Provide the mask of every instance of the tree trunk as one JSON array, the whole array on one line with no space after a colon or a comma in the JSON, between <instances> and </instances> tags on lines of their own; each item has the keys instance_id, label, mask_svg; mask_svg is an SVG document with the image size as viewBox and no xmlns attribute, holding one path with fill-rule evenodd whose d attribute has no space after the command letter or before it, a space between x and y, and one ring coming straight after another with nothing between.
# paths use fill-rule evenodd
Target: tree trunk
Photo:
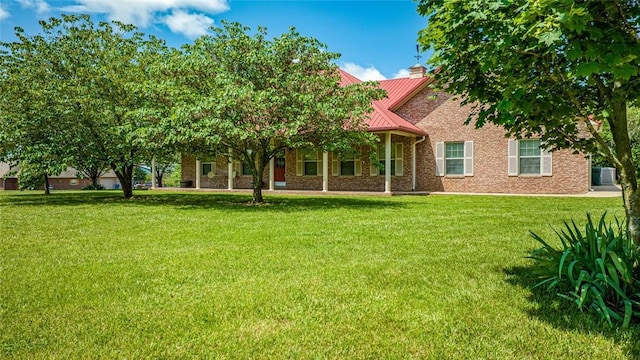
<instances>
[{"instance_id":1,"label":"tree trunk","mask_svg":"<svg viewBox=\"0 0 640 360\"><path fill-rule=\"evenodd\" d=\"M263 182L263 175L265 167L264 162L260 159L256 161L255 168L253 174L253 203L263 203L264 201L262 194Z\"/></svg>"},{"instance_id":2,"label":"tree trunk","mask_svg":"<svg viewBox=\"0 0 640 360\"><path fill-rule=\"evenodd\" d=\"M156 186L160 188L162 188L162 180L164 173L163 171L156 171L155 178L156 184L153 184Z\"/></svg>"},{"instance_id":3,"label":"tree trunk","mask_svg":"<svg viewBox=\"0 0 640 360\"><path fill-rule=\"evenodd\" d=\"M44 181L45 193L46 195L50 195L50 183L49 179L48 174L45 173L44 176Z\"/></svg>"},{"instance_id":4,"label":"tree trunk","mask_svg":"<svg viewBox=\"0 0 640 360\"><path fill-rule=\"evenodd\" d=\"M99 175L92 175L91 178L92 184L94 188L95 189L96 189L98 185L98 181Z\"/></svg>"},{"instance_id":5,"label":"tree trunk","mask_svg":"<svg viewBox=\"0 0 640 360\"><path fill-rule=\"evenodd\" d=\"M637 190L637 178L632 156L631 145L628 130L626 101L623 99L614 99L612 102L612 116L609 121L613 138L615 145L615 151L617 160L616 167L619 174L623 197L623 203L630 233L636 246L640 246L640 194Z\"/></svg>"},{"instance_id":6,"label":"tree trunk","mask_svg":"<svg viewBox=\"0 0 640 360\"><path fill-rule=\"evenodd\" d=\"M132 181L134 165L128 165L119 170L115 167L117 166L112 165L112 168L116 174L120 182L123 192L124 197L128 199L133 197L133 190Z\"/></svg>"}]
</instances>

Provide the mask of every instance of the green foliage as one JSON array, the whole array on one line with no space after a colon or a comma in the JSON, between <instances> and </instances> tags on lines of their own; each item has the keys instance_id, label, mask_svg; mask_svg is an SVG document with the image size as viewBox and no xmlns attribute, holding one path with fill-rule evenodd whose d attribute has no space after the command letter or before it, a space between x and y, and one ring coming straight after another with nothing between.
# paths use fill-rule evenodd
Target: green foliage
<instances>
[{"instance_id":1,"label":"green foliage","mask_svg":"<svg viewBox=\"0 0 640 360\"><path fill-rule=\"evenodd\" d=\"M154 158L156 162L155 174L156 186L161 187L165 186L165 179L171 176L177 171L177 176L180 177L180 170L179 165L181 160L180 158L180 154L175 151L173 147L163 147L154 152ZM154 171L150 165L150 171ZM149 179L151 182L151 175Z\"/></svg>"},{"instance_id":2,"label":"green foliage","mask_svg":"<svg viewBox=\"0 0 640 360\"><path fill-rule=\"evenodd\" d=\"M628 107L628 129L634 166L636 170L636 174L640 176L640 108L636 107ZM608 122L604 122L600 133L603 139L606 143L611 151L615 153L616 150L610 126ZM607 156L602 151L598 151L593 154L593 166L610 167L616 167Z\"/></svg>"},{"instance_id":3,"label":"green foliage","mask_svg":"<svg viewBox=\"0 0 640 360\"><path fill-rule=\"evenodd\" d=\"M18 181L20 189L31 189L29 190L37 189L45 187L45 172L42 171L42 167L36 164L32 164L31 162L24 161L20 163L20 170L18 173Z\"/></svg>"},{"instance_id":4,"label":"green foliage","mask_svg":"<svg viewBox=\"0 0 640 360\"><path fill-rule=\"evenodd\" d=\"M95 185L91 184L82 188L82 190L105 190L105 188L100 184Z\"/></svg>"},{"instance_id":5,"label":"green foliage","mask_svg":"<svg viewBox=\"0 0 640 360\"><path fill-rule=\"evenodd\" d=\"M181 178L181 164L177 163L173 169L169 172L167 177L165 177L163 181L165 186L170 187L178 187L180 186Z\"/></svg>"},{"instance_id":6,"label":"green foliage","mask_svg":"<svg viewBox=\"0 0 640 360\"><path fill-rule=\"evenodd\" d=\"M625 226L616 219L615 226L606 222L606 212L595 225L588 214L587 223L583 233L574 222L565 224L565 229L556 232L563 247L557 250L535 233L531 233L532 237L544 246L529 256L534 260L536 265L534 272L541 280L536 286L546 286L548 290L558 291L558 295L575 303L580 310L586 309L594 311L612 326L614 321L627 328L632 321L640 321L640 285L638 281L640 256Z\"/></svg>"},{"instance_id":7,"label":"green foliage","mask_svg":"<svg viewBox=\"0 0 640 360\"><path fill-rule=\"evenodd\" d=\"M153 138L159 118L167 115L166 109L149 90L151 69L168 50L163 41L137 31L135 27L118 22L94 24L88 15L64 15L40 22L42 35L27 35L23 29L16 28L17 42L0 43L0 89L3 95L0 106L0 156L10 154L21 161L26 160L33 164L48 163L36 161L45 158L53 159L50 163L64 168L68 165L101 170L107 165L115 171L122 185L125 197L131 197L132 167L150 156L150 148L154 148L161 139Z\"/></svg>"},{"instance_id":8,"label":"green foliage","mask_svg":"<svg viewBox=\"0 0 640 360\"><path fill-rule=\"evenodd\" d=\"M165 127L176 142L189 143L217 149L219 153L226 154L230 151L233 158L253 167L255 202L262 202L261 188L263 172L270 159L283 150L289 148L312 147L330 151L350 151L354 146L371 143L375 138L366 131L365 119L371 111L371 102L385 95L373 82L342 86L338 68L333 62L340 56L327 50L326 45L313 38L303 36L293 28L281 35L270 39L265 28L260 27L252 34L251 29L240 24L224 22L222 26L212 29L214 35L201 37L191 44L183 46L183 54L173 54L173 60L161 68L162 72L171 72L174 82L167 85L168 90L179 89L175 96L179 102L173 118L168 119Z\"/></svg>"},{"instance_id":9,"label":"green foliage","mask_svg":"<svg viewBox=\"0 0 640 360\"><path fill-rule=\"evenodd\" d=\"M480 127L489 122L503 127L509 135L516 137L540 137L544 144L551 149L572 149L591 153L599 151L617 168L624 194L624 201L632 237L640 245L640 197L628 129L627 107L637 105L640 100L640 7L636 0L587 1L573 0L470 0L464 1L418 0L418 12L428 17L428 25L420 34L420 43L426 48L433 48L434 54L428 62L441 68L435 75L446 91L460 96L463 104L469 104L474 109L467 120ZM609 122L615 151L611 149L591 123L592 118Z\"/></svg>"},{"instance_id":10,"label":"green foliage","mask_svg":"<svg viewBox=\"0 0 640 360\"><path fill-rule=\"evenodd\" d=\"M419 13L429 16L428 26L420 34L420 43L436 50L429 62L442 69L435 75L447 82L447 91L463 95L465 103L473 104L479 100L472 118L480 125L490 122L502 125L511 135L522 136L540 133L545 141L555 147L593 150L593 142L583 141L578 120L586 120L590 114L607 121L620 121L613 118L616 101L636 101L640 92L637 60L640 56L640 41L638 37L640 22L640 10L635 1L627 0L582 2L570 0L554 1L491 1L487 0L457 1L422 0L419 4Z\"/></svg>"},{"instance_id":11,"label":"green foliage","mask_svg":"<svg viewBox=\"0 0 640 360\"><path fill-rule=\"evenodd\" d=\"M143 183L150 179L150 175L148 171L139 166L135 166L133 171L132 180L136 183Z\"/></svg>"}]
</instances>

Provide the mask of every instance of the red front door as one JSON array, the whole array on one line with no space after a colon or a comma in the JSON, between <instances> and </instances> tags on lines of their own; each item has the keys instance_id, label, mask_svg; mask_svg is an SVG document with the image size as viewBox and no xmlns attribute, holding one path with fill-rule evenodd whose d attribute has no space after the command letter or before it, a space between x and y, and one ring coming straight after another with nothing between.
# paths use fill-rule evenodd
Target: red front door
<instances>
[{"instance_id":1,"label":"red front door","mask_svg":"<svg viewBox=\"0 0 640 360\"><path fill-rule=\"evenodd\" d=\"M274 180L274 181L279 182L284 182L285 180L285 158L283 157L276 157L275 159Z\"/></svg>"}]
</instances>

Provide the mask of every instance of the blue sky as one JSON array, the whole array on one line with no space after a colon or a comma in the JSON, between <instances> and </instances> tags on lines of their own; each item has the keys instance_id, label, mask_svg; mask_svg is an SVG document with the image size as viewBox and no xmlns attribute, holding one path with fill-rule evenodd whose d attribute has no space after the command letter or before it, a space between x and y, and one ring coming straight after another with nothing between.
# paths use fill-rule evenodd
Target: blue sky
<instances>
[{"instance_id":1,"label":"blue sky","mask_svg":"<svg viewBox=\"0 0 640 360\"><path fill-rule=\"evenodd\" d=\"M205 33L210 26L216 26L221 20L238 21L254 29L258 26L266 26L270 35L279 35L294 25L302 35L314 37L328 45L329 50L343 54L338 61L339 66L363 80L378 80L406 75L408 68L416 63L416 44L417 32L426 26L426 18L419 16L416 11L416 4L410 0L381 0L377 1L353 0L334 1L306 0L273 1L268 0L0 0L0 41L15 41L13 27L19 26L25 29L29 35L39 33L38 20L65 13L89 13L94 20L118 20L137 25L141 31L159 36L167 41L169 45L178 47ZM424 53L420 62L424 64L428 58Z\"/></svg>"}]
</instances>

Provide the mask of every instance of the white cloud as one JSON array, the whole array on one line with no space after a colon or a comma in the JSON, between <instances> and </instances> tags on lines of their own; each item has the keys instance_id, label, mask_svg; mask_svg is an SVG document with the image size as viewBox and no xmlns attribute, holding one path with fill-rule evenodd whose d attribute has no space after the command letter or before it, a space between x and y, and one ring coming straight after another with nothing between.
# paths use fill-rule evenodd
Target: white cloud
<instances>
[{"instance_id":1,"label":"white cloud","mask_svg":"<svg viewBox=\"0 0 640 360\"><path fill-rule=\"evenodd\" d=\"M394 80L395 79L400 78L404 78L409 77L410 73L411 72L407 69L401 69L393 75Z\"/></svg>"},{"instance_id":2,"label":"white cloud","mask_svg":"<svg viewBox=\"0 0 640 360\"><path fill-rule=\"evenodd\" d=\"M106 14L110 20L118 20L127 23L134 24L141 27L145 27L156 21L166 20L176 16L176 12L182 9L188 9L205 13L220 13L229 10L229 6L226 0L129 0L125 2L117 0L75 0L77 5L69 6L63 9L68 11L88 13L99 13ZM161 16L161 14L173 11L173 15ZM192 21L197 14L184 14L192 16ZM198 17L198 22L202 23L203 19Z\"/></svg>"},{"instance_id":3,"label":"white cloud","mask_svg":"<svg viewBox=\"0 0 640 360\"><path fill-rule=\"evenodd\" d=\"M10 13L3 8L0 3L0 20L3 20L9 17L10 17Z\"/></svg>"},{"instance_id":4,"label":"white cloud","mask_svg":"<svg viewBox=\"0 0 640 360\"><path fill-rule=\"evenodd\" d=\"M181 33L190 38L194 38L206 34L208 28L214 24L214 20L202 14L191 14L181 10L174 10L172 14L165 17L164 21L173 33Z\"/></svg>"},{"instance_id":5,"label":"white cloud","mask_svg":"<svg viewBox=\"0 0 640 360\"><path fill-rule=\"evenodd\" d=\"M381 80L385 80L387 78L381 74L379 70L372 66L367 67L363 67L359 65L352 63L347 62L342 64L341 68L350 74L363 81Z\"/></svg>"},{"instance_id":6,"label":"white cloud","mask_svg":"<svg viewBox=\"0 0 640 360\"><path fill-rule=\"evenodd\" d=\"M26 8L35 9L38 14L43 14L48 13L51 9L50 5L45 1L43 0L17 0L18 3L24 8Z\"/></svg>"}]
</instances>

